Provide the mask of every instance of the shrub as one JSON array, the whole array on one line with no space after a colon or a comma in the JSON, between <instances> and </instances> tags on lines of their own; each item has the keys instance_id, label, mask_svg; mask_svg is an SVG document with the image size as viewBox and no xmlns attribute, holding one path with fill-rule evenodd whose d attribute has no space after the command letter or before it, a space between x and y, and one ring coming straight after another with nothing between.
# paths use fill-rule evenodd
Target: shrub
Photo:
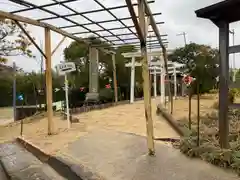
<instances>
[{"instance_id":1,"label":"shrub","mask_svg":"<svg viewBox=\"0 0 240 180\"><path fill-rule=\"evenodd\" d=\"M112 102L114 99L114 90L112 89L104 88L100 90L99 93L99 98L101 102Z\"/></svg>"},{"instance_id":2,"label":"shrub","mask_svg":"<svg viewBox=\"0 0 240 180\"><path fill-rule=\"evenodd\" d=\"M211 94L216 94L220 91L217 89L213 89L208 92Z\"/></svg>"},{"instance_id":3,"label":"shrub","mask_svg":"<svg viewBox=\"0 0 240 180\"><path fill-rule=\"evenodd\" d=\"M191 133L187 134L182 138L180 142L174 144L174 147L179 148L181 152L190 157L200 158L212 164L225 168L229 168L235 170L240 176L240 147L239 124L240 114L238 111L234 112L230 112L231 116L228 117L231 118L230 123L229 130L230 132L229 137L230 145L230 149L221 149L219 145L218 119L216 110L211 113L201 117L200 132L200 144L201 145L197 146L197 135L196 131L197 127L195 123L193 123ZM183 121L186 125L188 121ZM184 124L181 124L180 127L184 126ZM194 120L191 122L195 122Z\"/></svg>"}]
</instances>

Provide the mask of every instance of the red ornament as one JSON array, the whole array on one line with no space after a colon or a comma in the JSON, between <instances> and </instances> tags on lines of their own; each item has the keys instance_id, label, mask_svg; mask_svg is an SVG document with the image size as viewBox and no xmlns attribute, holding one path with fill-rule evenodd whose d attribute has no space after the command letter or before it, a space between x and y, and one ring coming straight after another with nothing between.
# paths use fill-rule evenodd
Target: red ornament
<instances>
[{"instance_id":1,"label":"red ornament","mask_svg":"<svg viewBox=\"0 0 240 180\"><path fill-rule=\"evenodd\" d=\"M188 75L187 75L185 76L184 76L182 80L183 80L184 83L188 85L192 83L193 79L194 78Z\"/></svg>"},{"instance_id":2,"label":"red ornament","mask_svg":"<svg viewBox=\"0 0 240 180\"><path fill-rule=\"evenodd\" d=\"M80 87L80 91L83 92L85 88L84 87Z\"/></svg>"},{"instance_id":3,"label":"red ornament","mask_svg":"<svg viewBox=\"0 0 240 180\"><path fill-rule=\"evenodd\" d=\"M112 88L111 87L111 86L112 85L108 84L104 86L108 89Z\"/></svg>"}]
</instances>

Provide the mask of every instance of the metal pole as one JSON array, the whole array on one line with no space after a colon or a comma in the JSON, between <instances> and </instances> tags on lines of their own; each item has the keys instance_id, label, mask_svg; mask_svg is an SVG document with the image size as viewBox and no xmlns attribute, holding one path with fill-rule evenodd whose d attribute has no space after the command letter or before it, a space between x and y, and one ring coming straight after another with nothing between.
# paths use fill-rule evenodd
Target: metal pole
<instances>
[{"instance_id":1,"label":"metal pole","mask_svg":"<svg viewBox=\"0 0 240 180\"><path fill-rule=\"evenodd\" d=\"M21 121L20 132L21 137L23 134L23 120L24 118L23 117L25 116L21 117ZM22 105L21 103L22 107L21 105L22 111L23 113L24 111L23 110L24 100L20 100L22 101Z\"/></svg>"},{"instance_id":2,"label":"metal pole","mask_svg":"<svg viewBox=\"0 0 240 180\"><path fill-rule=\"evenodd\" d=\"M199 81L197 81L197 145L200 146L200 98L199 85Z\"/></svg>"},{"instance_id":3,"label":"metal pole","mask_svg":"<svg viewBox=\"0 0 240 180\"><path fill-rule=\"evenodd\" d=\"M17 119L16 114L16 64L17 63L13 62L13 113L14 121L18 120Z\"/></svg>"},{"instance_id":4,"label":"metal pole","mask_svg":"<svg viewBox=\"0 0 240 180\"><path fill-rule=\"evenodd\" d=\"M21 118L21 123L20 132L20 136L24 135L23 134L23 118ZM22 108L23 110L23 107Z\"/></svg>"},{"instance_id":5,"label":"metal pole","mask_svg":"<svg viewBox=\"0 0 240 180\"><path fill-rule=\"evenodd\" d=\"M67 75L65 72L65 95L66 105L66 109L67 119L68 127L69 129L71 124L69 123L71 123L70 120L69 106L68 91L68 84Z\"/></svg>"},{"instance_id":6,"label":"metal pole","mask_svg":"<svg viewBox=\"0 0 240 180\"><path fill-rule=\"evenodd\" d=\"M132 57L132 59L131 64L132 62L131 71L131 80L130 84L131 82L130 87L130 103L133 103L134 101L134 89L135 85L134 87L135 83L135 57Z\"/></svg>"},{"instance_id":7,"label":"metal pole","mask_svg":"<svg viewBox=\"0 0 240 180\"><path fill-rule=\"evenodd\" d=\"M189 113L188 117L189 121L189 129L191 129L191 123L192 125L191 118L191 101L192 95L191 90L191 86L189 85L188 89L189 87L188 91L189 89L189 96L188 94L189 98Z\"/></svg>"}]
</instances>

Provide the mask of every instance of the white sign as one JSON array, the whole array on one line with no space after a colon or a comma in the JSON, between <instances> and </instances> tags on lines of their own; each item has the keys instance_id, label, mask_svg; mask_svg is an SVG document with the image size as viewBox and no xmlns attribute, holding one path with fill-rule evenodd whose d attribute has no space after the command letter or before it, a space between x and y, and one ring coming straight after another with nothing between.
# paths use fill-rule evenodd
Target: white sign
<instances>
[{"instance_id":1,"label":"white sign","mask_svg":"<svg viewBox=\"0 0 240 180\"><path fill-rule=\"evenodd\" d=\"M63 74L71 72L76 71L76 68L75 63L71 62L67 62L65 63L59 64L56 66L57 70L60 75L65 75Z\"/></svg>"},{"instance_id":2,"label":"white sign","mask_svg":"<svg viewBox=\"0 0 240 180\"><path fill-rule=\"evenodd\" d=\"M55 88L55 92L57 92L61 90L59 88Z\"/></svg>"}]
</instances>

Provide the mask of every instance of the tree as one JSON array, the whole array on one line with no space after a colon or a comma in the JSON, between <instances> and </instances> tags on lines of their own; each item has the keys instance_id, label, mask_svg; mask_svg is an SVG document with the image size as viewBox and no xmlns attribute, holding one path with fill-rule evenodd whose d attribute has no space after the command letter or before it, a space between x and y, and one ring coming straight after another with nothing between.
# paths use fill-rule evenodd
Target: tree
<instances>
[{"instance_id":1,"label":"tree","mask_svg":"<svg viewBox=\"0 0 240 180\"><path fill-rule=\"evenodd\" d=\"M31 49L30 51L29 47L31 44L27 38L25 37L23 32L18 27L14 22L15 21L4 19L0 19L0 63L5 63L7 62L7 58L8 56L25 55L29 57L33 57L32 54ZM26 24L22 24L25 29L27 25Z\"/></svg>"},{"instance_id":2,"label":"tree","mask_svg":"<svg viewBox=\"0 0 240 180\"><path fill-rule=\"evenodd\" d=\"M207 92L213 88L216 83L216 77L217 77L219 73L218 66L218 50L214 49L209 46L196 44L197 43L193 43L189 44L184 47L176 49L170 56L169 54L169 59L173 61L174 62L178 62L186 65L186 73L190 74L191 76L195 77L200 84L200 90L202 93ZM193 85L193 88L196 93L196 87L197 86Z\"/></svg>"}]
</instances>

